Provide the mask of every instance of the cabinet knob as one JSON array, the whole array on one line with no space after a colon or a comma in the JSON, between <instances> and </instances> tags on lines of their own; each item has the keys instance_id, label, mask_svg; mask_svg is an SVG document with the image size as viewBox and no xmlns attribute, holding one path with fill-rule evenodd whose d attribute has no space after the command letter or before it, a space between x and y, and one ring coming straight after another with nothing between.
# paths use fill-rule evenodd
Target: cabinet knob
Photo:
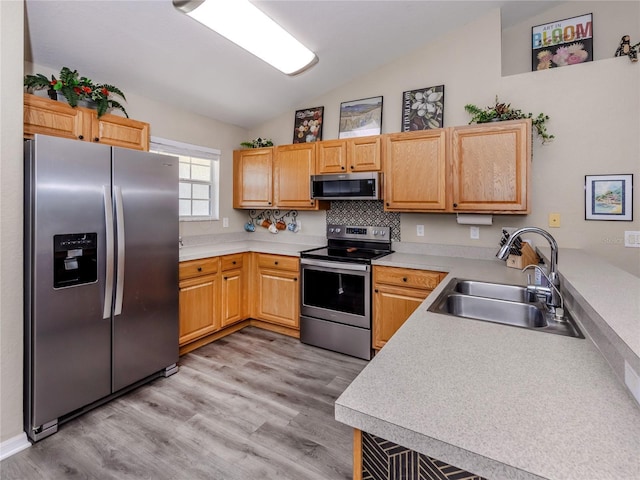
<instances>
[{"instance_id":1,"label":"cabinet knob","mask_svg":"<svg viewBox=\"0 0 640 480\"><path fill-rule=\"evenodd\" d=\"M84 137L83 135L79 135L78 137L81 141L82 139L83 141Z\"/></svg>"},{"instance_id":2,"label":"cabinet knob","mask_svg":"<svg viewBox=\"0 0 640 480\"><path fill-rule=\"evenodd\" d=\"M202 267L198 267L197 269L200 273L202 271Z\"/></svg>"},{"instance_id":3,"label":"cabinet knob","mask_svg":"<svg viewBox=\"0 0 640 480\"><path fill-rule=\"evenodd\" d=\"M386 202L386 205L387 207L390 206L389 202Z\"/></svg>"},{"instance_id":4,"label":"cabinet knob","mask_svg":"<svg viewBox=\"0 0 640 480\"><path fill-rule=\"evenodd\" d=\"M379 290L377 289L374 290L375 293L379 293Z\"/></svg>"},{"instance_id":5,"label":"cabinet knob","mask_svg":"<svg viewBox=\"0 0 640 480\"><path fill-rule=\"evenodd\" d=\"M235 265L236 265L237 262L236 261L232 261L232 264Z\"/></svg>"},{"instance_id":6,"label":"cabinet knob","mask_svg":"<svg viewBox=\"0 0 640 480\"><path fill-rule=\"evenodd\" d=\"M273 202L268 202L268 205L271 205L272 203Z\"/></svg>"},{"instance_id":7,"label":"cabinet knob","mask_svg":"<svg viewBox=\"0 0 640 480\"><path fill-rule=\"evenodd\" d=\"M95 137L94 140L94 142L99 142L100 141L99 137Z\"/></svg>"},{"instance_id":8,"label":"cabinet knob","mask_svg":"<svg viewBox=\"0 0 640 480\"><path fill-rule=\"evenodd\" d=\"M299 278L295 277L294 276L293 281L297 282L299 280L297 279Z\"/></svg>"},{"instance_id":9,"label":"cabinet knob","mask_svg":"<svg viewBox=\"0 0 640 480\"><path fill-rule=\"evenodd\" d=\"M277 265L278 265L278 261L275 261L274 264Z\"/></svg>"},{"instance_id":10,"label":"cabinet knob","mask_svg":"<svg viewBox=\"0 0 640 480\"><path fill-rule=\"evenodd\" d=\"M349 167L352 169L354 169L354 166L352 165Z\"/></svg>"},{"instance_id":11,"label":"cabinet knob","mask_svg":"<svg viewBox=\"0 0 640 480\"><path fill-rule=\"evenodd\" d=\"M314 205L314 201L312 199L310 202L310 205Z\"/></svg>"},{"instance_id":12,"label":"cabinet knob","mask_svg":"<svg viewBox=\"0 0 640 480\"><path fill-rule=\"evenodd\" d=\"M343 166L341 166L341 169L343 170L346 168Z\"/></svg>"},{"instance_id":13,"label":"cabinet knob","mask_svg":"<svg viewBox=\"0 0 640 480\"><path fill-rule=\"evenodd\" d=\"M226 277L223 277L225 281L228 280L228 277L224 276Z\"/></svg>"},{"instance_id":14,"label":"cabinet knob","mask_svg":"<svg viewBox=\"0 0 640 480\"><path fill-rule=\"evenodd\" d=\"M407 282L407 277L403 277L402 280L403 282Z\"/></svg>"},{"instance_id":15,"label":"cabinet knob","mask_svg":"<svg viewBox=\"0 0 640 480\"><path fill-rule=\"evenodd\" d=\"M457 203L453 203L453 207L456 208L457 208L458 204Z\"/></svg>"}]
</instances>

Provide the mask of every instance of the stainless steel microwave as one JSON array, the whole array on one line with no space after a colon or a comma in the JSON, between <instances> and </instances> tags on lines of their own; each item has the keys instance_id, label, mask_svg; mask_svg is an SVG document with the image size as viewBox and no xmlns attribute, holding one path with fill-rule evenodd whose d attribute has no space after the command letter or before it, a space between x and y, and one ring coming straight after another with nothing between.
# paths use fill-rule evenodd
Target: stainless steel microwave
<instances>
[{"instance_id":1,"label":"stainless steel microwave","mask_svg":"<svg viewBox=\"0 0 640 480\"><path fill-rule=\"evenodd\" d=\"M311 184L311 198L321 200L378 200L382 199L382 174L379 172L359 172L357 173L334 174L312 175L310 180Z\"/></svg>"}]
</instances>

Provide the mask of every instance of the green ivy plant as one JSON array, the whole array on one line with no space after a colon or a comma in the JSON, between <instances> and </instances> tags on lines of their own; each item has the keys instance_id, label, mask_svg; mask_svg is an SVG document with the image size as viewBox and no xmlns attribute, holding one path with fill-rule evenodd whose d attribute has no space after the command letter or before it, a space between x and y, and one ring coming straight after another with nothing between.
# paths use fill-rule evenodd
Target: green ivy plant
<instances>
[{"instance_id":1,"label":"green ivy plant","mask_svg":"<svg viewBox=\"0 0 640 480\"><path fill-rule=\"evenodd\" d=\"M241 142L240 145L247 148L256 148L269 147L274 145L271 139L264 139L260 137L259 137L255 139L254 140L245 142Z\"/></svg>"},{"instance_id":2,"label":"green ivy plant","mask_svg":"<svg viewBox=\"0 0 640 480\"><path fill-rule=\"evenodd\" d=\"M534 117L532 113L525 113L521 110L512 108L510 104L500 103L496 95L495 105L482 108L472 104L465 105L465 109L472 117L469 124L476 123L486 123L496 121L501 121L521 119L532 119L532 125L536 130L537 134L541 137L543 145L553 140L555 136L547 132L546 126L546 122L550 117L542 112Z\"/></svg>"},{"instance_id":3,"label":"green ivy plant","mask_svg":"<svg viewBox=\"0 0 640 480\"><path fill-rule=\"evenodd\" d=\"M30 75L25 75L24 80L24 85L27 89L27 93L33 93L34 90L48 89L50 98L57 99L56 93L59 93L63 95L71 107L77 107L80 100L87 100L93 102L96 107L98 118L113 109L121 110L128 119L129 117L123 105L113 97L116 95L126 101L124 93L118 88L109 84L94 84L88 77L80 77L77 70L72 70L67 67L63 67L57 79L53 74L50 79L44 75L40 74Z\"/></svg>"}]
</instances>

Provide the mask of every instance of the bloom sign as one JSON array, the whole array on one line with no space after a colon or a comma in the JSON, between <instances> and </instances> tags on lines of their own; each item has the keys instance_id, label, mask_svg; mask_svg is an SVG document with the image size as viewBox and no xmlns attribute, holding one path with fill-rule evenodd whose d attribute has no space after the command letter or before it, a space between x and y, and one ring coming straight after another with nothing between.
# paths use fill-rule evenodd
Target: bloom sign
<instances>
[{"instance_id":1,"label":"bloom sign","mask_svg":"<svg viewBox=\"0 0 640 480\"><path fill-rule=\"evenodd\" d=\"M534 71L581 63L593 60L593 29L592 14L584 15L537 26L532 28L532 70Z\"/></svg>"}]
</instances>

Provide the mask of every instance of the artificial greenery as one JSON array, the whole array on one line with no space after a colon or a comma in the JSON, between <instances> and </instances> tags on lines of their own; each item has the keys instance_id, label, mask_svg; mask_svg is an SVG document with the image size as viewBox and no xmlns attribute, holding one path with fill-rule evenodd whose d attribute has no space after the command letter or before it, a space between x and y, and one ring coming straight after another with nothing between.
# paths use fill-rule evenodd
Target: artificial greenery
<instances>
[{"instance_id":1,"label":"artificial greenery","mask_svg":"<svg viewBox=\"0 0 640 480\"><path fill-rule=\"evenodd\" d=\"M536 130L537 134L541 137L543 144L549 142L555 138L554 135L549 134L546 129L546 122L550 117L542 112L534 117L532 113L525 113L521 110L512 108L510 104L500 103L496 95L495 105L482 108L472 104L465 105L465 109L472 117L469 123L485 123L495 121L500 121L522 119L532 119L532 125Z\"/></svg>"},{"instance_id":2,"label":"artificial greenery","mask_svg":"<svg viewBox=\"0 0 640 480\"><path fill-rule=\"evenodd\" d=\"M55 99L58 92L64 96L71 107L77 107L79 100L88 100L94 102L97 110L97 116L100 117L112 109L121 110L127 118L129 117L123 105L113 98L112 93L126 101L124 93L118 88L109 84L94 84L88 77L80 77L77 70L72 70L67 67L63 67L57 79L53 74L50 79L44 75L40 74L30 75L25 75L24 80L24 85L30 94L35 90L47 89L51 97Z\"/></svg>"},{"instance_id":3,"label":"artificial greenery","mask_svg":"<svg viewBox=\"0 0 640 480\"><path fill-rule=\"evenodd\" d=\"M242 141L240 145L247 148L256 148L269 147L274 145L271 139L265 139L258 137L258 138L251 141L243 142Z\"/></svg>"}]
</instances>

